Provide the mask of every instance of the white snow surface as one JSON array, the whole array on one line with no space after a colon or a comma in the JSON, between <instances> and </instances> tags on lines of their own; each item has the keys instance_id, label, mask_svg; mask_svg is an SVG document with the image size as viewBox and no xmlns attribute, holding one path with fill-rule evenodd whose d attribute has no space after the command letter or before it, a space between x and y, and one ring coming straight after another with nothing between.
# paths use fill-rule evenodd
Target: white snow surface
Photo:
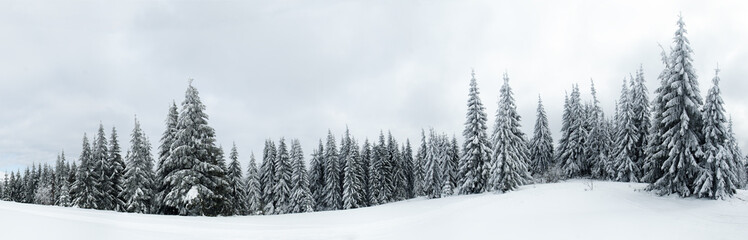
<instances>
[{"instance_id":1,"label":"white snow surface","mask_svg":"<svg viewBox=\"0 0 748 240\"><path fill-rule=\"evenodd\" d=\"M735 198L723 201L706 200L690 198L684 199L673 196L660 197L642 190L646 184L606 182L595 181L591 191L588 180L573 180L560 183L522 186L519 190L503 194L489 193L429 200L421 198L362 209L268 216L206 217L191 217L148 215L24 204L0 201L0 238L5 239L252 239L748 239L748 192L741 190Z\"/></svg>"}]
</instances>

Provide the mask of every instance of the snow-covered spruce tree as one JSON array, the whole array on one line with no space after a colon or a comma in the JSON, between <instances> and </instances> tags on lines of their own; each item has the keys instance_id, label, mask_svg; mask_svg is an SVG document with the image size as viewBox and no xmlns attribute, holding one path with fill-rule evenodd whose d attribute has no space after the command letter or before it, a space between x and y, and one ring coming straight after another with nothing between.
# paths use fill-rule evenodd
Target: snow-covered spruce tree
<instances>
[{"instance_id":1,"label":"snow-covered spruce tree","mask_svg":"<svg viewBox=\"0 0 748 240\"><path fill-rule=\"evenodd\" d=\"M415 184L414 177L413 152L409 139L406 139L406 143L402 151L402 162L403 170L406 175L406 185L407 197L405 197L409 199L415 197L414 184ZM454 156L452 178L451 177L452 186L456 186L457 164L457 159L459 159L459 152L455 151ZM458 146L454 145L454 149L456 150Z\"/></svg>"},{"instance_id":2,"label":"snow-covered spruce tree","mask_svg":"<svg viewBox=\"0 0 748 240\"><path fill-rule=\"evenodd\" d=\"M369 201L371 205L377 205L386 203L386 196L384 190L385 188L383 178L383 166L386 156L384 134L380 132L378 143L373 146L371 163L369 167L370 181L369 187L370 197Z\"/></svg>"},{"instance_id":3,"label":"snow-covered spruce tree","mask_svg":"<svg viewBox=\"0 0 748 240\"><path fill-rule=\"evenodd\" d=\"M530 169L531 173L538 176L546 173L554 164L553 157L553 142L546 114L540 96L538 98L537 117L536 119L533 137L530 144L529 154L531 165Z\"/></svg>"},{"instance_id":4,"label":"snow-covered spruce tree","mask_svg":"<svg viewBox=\"0 0 748 240\"><path fill-rule=\"evenodd\" d=\"M444 135L444 139L446 146L444 159L441 163L440 167L442 171L441 175L443 182L442 187L442 191L441 195L444 197L454 194L457 187L458 178L457 177L458 173L457 169L459 160L459 152L457 142L454 135L450 143Z\"/></svg>"},{"instance_id":5,"label":"snow-covered spruce tree","mask_svg":"<svg viewBox=\"0 0 748 240\"><path fill-rule=\"evenodd\" d=\"M364 198L363 173L363 168L361 165L358 147L355 140L351 140L348 145L349 148L343 171L344 172L343 193L342 197L343 199L343 209L348 209L359 208L364 206L363 200Z\"/></svg>"},{"instance_id":6,"label":"snow-covered spruce tree","mask_svg":"<svg viewBox=\"0 0 748 240\"><path fill-rule=\"evenodd\" d=\"M361 165L362 171L362 181L364 194L362 200L365 206L371 206L369 201L371 197L369 184L371 183L370 178L370 167L372 156L372 152L371 145L368 139L365 139L364 144L361 149L360 158Z\"/></svg>"},{"instance_id":7,"label":"snow-covered spruce tree","mask_svg":"<svg viewBox=\"0 0 748 240\"><path fill-rule=\"evenodd\" d=\"M407 179L402 162L402 155L400 150L400 146L394 138L390 132L388 132L388 141L389 169L391 195L389 197L389 201L399 201L403 200L407 198Z\"/></svg>"},{"instance_id":8,"label":"snow-covered spruce tree","mask_svg":"<svg viewBox=\"0 0 748 240\"><path fill-rule=\"evenodd\" d=\"M319 141L318 148L314 150L312 154L312 158L310 163L309 182L309 187L312 197L315 202L314 210L325 210L324 197L325 176L324 171L325 167L324 162L324 148L321 139Z\"/></svg>"},{"instance_id":9,"label":"snow-covered spruce tree","mask_svg":"<svg viewBox=\"0 0 748 240\"><path fill-rule=\"evenodd\" d=\"M704 142L701 146L705 156L699 162L700 167L698 175L695 180L693 194L699 197L718 199L723 199L734 195L739 184L739 179L737 171L742 170L734 165L732 152L730 150L729 134L727 126L728 122L724 107L724 102L720 95L718 70L716 70L713 80L714 85L709 91L702 110Z\"/></svg>"},{"instance_id":10,"label":"snow-covered spruce tree","mask_svg":"<svg viewBox=\"0 0 748 240\"><path fill-rule=\"evenodd\" d=\"M608 165L610 165L609 150L611 145L609 139L606 120L598 99L596 90L593 82L591 79L591 93L593 100L589 110L589 116L585 119L591 127L586 141L585 142L585 154L590 167L590 173L593 178L602 179L607 179L611 176L606 170Z\"/></svg>"},{"instance_id":11,"label":"snow-covered spruce tree","mask_svg":"<svg viewBox=\"0 0 748 240\"><path fill-rule=\"evenodd\" d=\"M442 139L436 135L433 129L430 129L430 135L428 145L428 149L424 164L425 173L424 178L424 184L423 188L426 196L429 198L440 198L441 196L443 180L441 175L442 171L440 168L440 161L442 158L443 148L444 148Z\"/></svg>"},{"instance_id":12,"label":"snow-covered spruce tree","mask_svg":"<svg viewBox=\"0 0 748 240\"><path fill-rule=\"evenodd\" d=\"M427 153L427 144L424 130L421 128L421 142L415 157L413 161L413 179L414 183L413 190L415 196L424 196L425 194L423 189L424 183L424 177L425 173L424 168L425 160Z\"/></svg>"},{"instance_id":13,"label":"snow-covered spruce tree","mask_svg":"<svg viewBox=\"0 0 748 240\"><path fill-rule=\"evenodd\" d=\"M486 188L488 169L487 169L491 156L491 147L487 133L487 116L483 105L479 97L479 91L475 77L474 70L471 75L468 104L468 110L466 116L465 128L463 132L464 139L462 155L460 159L459 168L459 194L472 194L484 192Z\"/></svg>"},{"instance_id":14,"label":"snow-covered spruce tree","mask_svg":"<svg viewBox=\"0 0 748 240\"><path fill-rule=\"evenodd\" d=\"M578 85L574 85L572 92L565 104L563 118L562 131L562 135L556 152L557 156L557 161L563 174L568 178L577 177L582 175L584 165L584 148L582 136L585 134L582 126L583 108L580 97Z\"/></svg>"},{"instance_id":15,"label":"snow-covered spruce tree","mask_svg":"<svg viewBox=\"0 0 748 240\"><path fill-rule=\"evenodd\" d=\"M40 170L42 165L36 165L32 164L32 167L29 173L24 175L25 181L25 190L24 203L34 203L35 193L37 189L41 184L41 174Z\"/></svg>"},{"instance_id":16,"label":"snow-covered spruce tree","mask_svg":"<svg viewBox=\"0 0 748 240\"><path fill-rule=\"evenodd\" d=\"M742 189L746 186L748 179L748 165L746 165L745 158L738 144L733 128L733 122L731 117L728 124L728 144L731 156L732 162L732 166L734 167L739 180L738 189Z\"/></svg>"},{"instance_id":17,"label":"snow-covered spruce tree","mask_svg":"<svg viewBox=\"0 0 748 240\"><path fill-rule=\"evenodd\" d=\"M664 175L664 169L661 168L668 155L668 150L663 136L666 130L664 120L664 110L667 103L664 99L665 93L670 91L670 87L667 83L670 72L669 58L663 48L661 54L661 61L665 67L657 78L660 80L660 86L654 90L654 98L651 107L651 116L650 127L647 136L647 144L645 148L645 157L642 166L642 182L650 183L646 190L652 190L654 187L654 183Z\"/></svg>"},{"instance_id":18,"label":"snow-covered spruce tree","mask_svg":"<svg viewBox=\"0 0 748 240\"><path fill-rule=\"evenodd\" d=\"M600 119L602 128L601 126L602 131L600 135L602 138L601 143L605 145L604 151L601 151L600 154L601 163L599 165L603 169L599 169L600 173L599 177L602 179L613 179L617 172L615 168L614 160L612 156L615 146L615 137L617 133L615 128L614 119Z\"/></svg>"},{"instance_id":19,"label":"snow-covered spruce tree","mask_svg":"<svg viewBox=\"0 0 748 240\"><path fill-rule=\"evenodd\" d=\"M57 200L59 197L59 193L61 185L60 179L60 175L64 169L64 164L62 163L60 155L58 154L56 159L54 168L53 172L52 183L53 187L52 192L52 199L54 200L53 205L59 205L57 204ZM0 198L1 200L4 193L4 182L0 180Z\"/></svg>"},{"instance_id":20,"label":"snow-covered spruce tree","mask_svg":"<svg viewBox=\"0 0 748 240\"><path fill-rule=\"evenodd\" d=\"M66 160L64 150L58 156L58 161L57 159L55 168L56 184L56 188L55 197L58 201L63 193L62 186L63 188L63 183L67 182L68 177L70 174L70 168L69 164ZM69 196L69 192L67 193L67 205L69 205L70 200L71 200ZM69 190L71 185L67 184L67 189L64 191L70 191ZM55 204L61 206L61 203L57 202Z\"/></svg>"},{"instance_id":21,"label":"snow-covered spruce tree","mask_svg":"<svg viewBox=\"0 0 748 240\"><path fill-rule=\"evenodd\" d=\"M341 168L338 164L338 152L334 137L329 129L328 131L327 144L326 144L324 156L325 172L325 179L324 194L325 210L335 210L342 209L342 187L340 184L339 173Z\"/></svg>"},{"instance_id":22,"label":"snow-covered spruce tree","mask_svg":"<svg viewBox=\"0 0 748 240\"><path fill-rule=\"evenodd\" d=\"M72 187L75 182L77 178L78 167L75 161L71 161L73 162L65 165L68 165L68 175L66 180L68 184L70 190L68 191L70 198L70 204L67 206L72 206L72 202L74 198L72 191Z\"/></svg>"},{"instance_id":23,"label":"snow-covered spruce tree","mask_svg":"<svg viewBox=\"0 0 748 240\"><path fill-rule=\"evenodd\" d=\"M491 191L504 192L513 190L522 185L532 180L527 165L529 162L527 145L524 135L520 129L520 122L521 118L517 112L512 90L509 84L509 79L506 72L503 77L504 82L500 90L499 105L496 115L496 120L491 139L492 139L493 153L490 164L490 173L488 183L488 189Z\"/></svg>"},{"instance_id":24,"label":"snow-covered spruce tree","mask_svg":"<svg viewBox=\"0 0 748 240\"><path fill-rule=\"evenodd\" d=\"M350 146L351 138L349 130L346 125L346 130L344 134L341 138L337 161L338 173L338 177L339 183L341 187L341 198L342 196L344 177L344 170L347 159L348 151L350 150Z\"/></svg>"},{"instance_id":25,"label":"snow-covered spruce tree","mask_svg":"<svg viewBox=\"0 0 748 240\"><path fill-rule=\"evenodd\" d=\"M97 209L98 199L101 195L98 189L97 185L99 185L99 178L94 169L95 162L93 162L91 150L88 139L84 133L81 155L80 153L80 165L77 172L75 181L71 188L72 202L72 206L89 209L92 208Z\"/></svg>"},{"instance_id":26,"label":"snow-covered spruce tree","mask_svg":"<svg viewBox=\"0 0 748 240\"><path fill-rule=\"evenodd\" d=\"M654 183L653 188L660 194L671 194L676 193L682 197L693 195L693 182L698 171L698 163L703 151L699 148L703 137L702 131L703 127L701 113L699 108L702 104L702 99L700 95L697 78L692 63L692 50L686 35L685 25L681 17L678 21L678 29L675 33L674 44L669 60L670 71L665 82L667 88L660 94L663 94L662 100L665 104L661 114L664 131L662 136L667 154L666 158L661 167L665 174Z\"/></svg>"},{"instance_id":27,"label":"snow-covered spruce tree","mask_svg":"<svg viewBox=\"0 0 748 240\"><path fill-rule=\"evenodd\" d=\"M231 205L230 206L231 214L236 215L247 215L249 211L247 205L247 198L246 189L241 167L238 158L238 152L235 143L233 143L229 157L230 161L228 166L227 173L229 188L228 201Z\"/></svg>"},{"instance_id":28,"label":"snow-covered spruce tree","mask_svg":"<svg viewBox=\"0 0 748 240\"><path fill-rule=\"evenodd\" d=\"M111 195L114 191L111 176L111 169L113 165L110 161L108 144L103 125L100 123L96 138L94 139L94 143L92 149L93 171L96 172L96 176L99 178L97 188L98 192L102 195L96 197L97 199L97 209L104 210L110 210L114 209L116 195Z\"/></svg>"},{"instance_id":29,"label":"snow-covered spruce tree","mask_svg":"<svg viewBox=\"0 0 748 240\"><path fill-rule=\"evenodd\" d=\"M572 119L569 103L570 104L569 94L565 93L564 103L563 107L562 120L561 135L555 151L554 160L556 164L558 169L560 170L563 164L560 162L562 155L561 151L565 151L568 149L569 141L569 137L570 129L569 129Z\"/></svg>"},{"instance_id":30,"label":"snow-covered spruce tree","mask_svg":"<svg viewBox=\"0 0 748 240\"><path fill-rule=\"evenodd\" d=\"M229 216L233 214L233 210L231 208L232 204L229 198L231 191L229 184L229 179L227 174L228 168L222 145L212 149L214 152L210 155L215 156L210 163L218 167L219 171L209 173L210 177L212 178L209 183L213 183L213 192L216 197L211 199L210 205L218 215Z\"/></svg>"},{"instance_id":31,"label":"snow-covered spruce tree","mask_svg":"<svg viewBox=\"0 0 748 240\"><path fill-rule=\"evenodd\" d=\"M632 99L631 100L632 93L628 88L628 82L624 77L619 103L619 112L617 121L617 131L615 143L616 147L613 154L616 173L615 180L626 182L638 182L640 177L640 172L639 165L636 161L635 145L638 141L638 133L637 126L633 123L634 109Z\"/></svg>"},{"instance_id":32,"label":"snow-covered spruce tree","mask_svg":"<svg viewBox=\"0 0 748 240\"><path fill-rule=\"evenodd\" d=\"M69 207L71 204L71 198L69 193L70 189L69 185L71 185L66 181L64 181L60 183L61 185L59 194L57 200L56 205L65 207Z\"/></svg>"},{"instance_id":33,"label":"snow-covered spruce tree","mask_svg":"<svg viewBox=\"0 0 748 240\"><path fill-rule=\"evenodd\" d=\"M49 165L45 164L43 165L39 164L35 176L33 176L38 178L37 185L33 192L33 203L43 205L50 205L54 203L53 192L53 185L51 173Z\"/></svg>"},{"instance_id":34,"label":"snow-covered spruce tree","mask_svg":"<svg viewBox=\"0 0 748 240\"><path fill-rule=\"evenodd\" d=\"M396 189L395 173L396 169L395 160L396 157L394 153L393 147L396 148L396 143L393 138L390 132L388 130L387 144L382 146L381 150L384 157L381 171L383 184L383 202L390 202L395 201Z\"/></svg>"},{"instance_id":35,"label":"snow-covered spruce tree","mask_svg":"<svg viewBox=\"0 0 748 240\"><path fill-rule=\"evenodd\" d=\"M3 200L7 201L6 196L7 191L8 193L8 181L9 181L7 172L4 172L3 175L3 179L4 180L0 181L0 200Z\"/></svg>"},{"instance_id":36,"label":"snow-covered spruce tree","mask_svg":"<svg viewBox=\"0 0 748 240\"><path fill-rule=\"evenodd\" d=\"M584 176L590 176L591 174L592 162L589 161L595 159L592 154L593 152L591 148L592 146L587 143L591 141L591 137L590 133L595 125L597 120L593 116L593 107L591 103L587 102L582 105L582 111L580 116L581 126L580 139L579 143L581 144L582 148L581 175Z\"/></svg>"},{"instance_id":37,"label":"snow-covered spruce tree","mask_svg":"<svg viewBox=\"0 0 748 240\"><path fill-rule=\"evenodd\" d=\"M6 184L6 189L4 193L3 200L8 201L15 201L17 195L17 191L18 191L16 187L17 183L14 171L9 174L6 173L6 176L10 175Z\"/></svg>"},{"instance_id":38,"label":"snow-covered spruce tree","mask_svg":"<svg viewBox=\"0 0 748 240\"><path fill-rule=\"evenodd\" d=\"M273 140L267 139L264 146L263 157L263 161L261 166L260 175L260 182L262 193L262 212L267 215L274 214L275 210L275 207L273 199L275 195L274 188L277 182L276 178L276 173L275 164L277 156L277 151Z\"/></svg>"},{"instance_id":39,"label":"snow-covered spruce tree","mask_svg":"<svg viewBox=\"0 0 748 240\"><path fill-rule=\"evenodd\" d=\"M23 175L23 188L21 202L24 203L33 203L34 192L37 186L38 179L35 175L36 171L36 165L32 165L31 169L27 167Z\"/></svg>"},{"instance_id":40,"label":"snow-covered spruce tree","mask_svg":"<svg viewBox=\"0 0 748 240\"><path fill-rule=\"evenodd\" d=\"M290 213L295 213L310 212L314 211L314 202L309 187L309 181L301 145L298 139L293 139L291 145L292 177L291 182L292 184L290 200Z\"/></svg>"},{"instance_id":41,"label":"snow-covered spruce tree","mask_svg":"<svg viewBox=\"0 0 748 240\"><path fill-rule=\"evenodd\" d=\"M119 196L124 202L124 206L123 211L139 213L150 213L154 212L152 203L154 194L155 181L154 183L155 176L153 170L153 159L151 155L151 147L146 136L140 127L140 124L136 118L134 128L131 134L130 147L125 158L126 162L124 173L123 188Z\"/></svg>"},{"instance_id":42,"label":"snow-covered spruce tree","mask_svg":"<svg viewBox=\"0 0 748 240\"><path fill-rule=\"evenodd\" d=\"M247 206L247 214L252 215L262 214L262 192L260 182L260 175L258 171L256 163L254 154L252 152L250 155L250 161L248 165L245 185L246 189L245 191L247 198L246 204Z\"/></svg>"},{"instance_id":43,"label":"snow-covered spruce tree","mask_svg":"<svg viewBox=\"0 0 748 240\"><path fill-rule=\"evenodd\" d=\"M121 153L118 139L118 135L115 127L112 127L112 131L110 137L108 153L109 159L108 161L111 166L107 168L111 185L109 195L112 196L113 202L112 210L119 211L126 211L125 200L122 196L124 177L126 165Z\"/></svg>"},{"instance_id":44,"label":"snow-covered spruce tree","mask_svg":"<svg viewBox=\"0 0 748 240\"><path fill-rule=\"evenodd\" d=\"M6 173L6 177L8 177L8 180L6 184L6 189L4 193L3 200L6 201L14 201L17 193L17 191L15 187L16 186L15 173L11 171L10 173Z\"/></svg>"},{"instance_id":45,"label":"snow-covered spruce tree","mask_svg":"<svg viewBox=\"0 0 748 240\"><path fill-rule=\"evenodd\" d=\"M278 146L278 154L275 163L275 177L276 181L273 192L274 192L273 200L275 208L275 214L282 214L289 213L291 209L291 202L290 200L292 184L291 182L292 178L293 170L291 166L291 160L284 138L281 138Z\"/></svg>"},{"instance_id":46,"label":"snow-covered spruce tree","mask_svg":"<svg viewBox=\"0 0 748 240\"><path fill-rule=\"evenodd\" d=\"M651 126L649 101L648 92L645 82L642 65L636 72L636 78L631 83L631 100L630 98L633 115L630 116L636 131L637 139L632 152L636 163L638 164L640 169L643 167L643 164L646 157L645 152L646 146L647 146L648 132Z\"/></svg>"},{"instance_id":47,"label":"snow-covered spruce tree","mask_svg":"<svg viewBox=\"0 0 748 240\"><path fill-rule=\"evenodd\" d=\"M226 213L226 195L228 191L228 184L225 173L225 165L221 165L222 151L215 144L215 131L207 122L208 116L204 113L205 107L200 100L197 89L190 84L187 89L177 124L175 137L171 147L171 153L167 161L174 164L174 169L166 175L164 180L169 190L164 197L165 206L177 209L179 215L202 215L213 216Z\"/></svg>"},{"instance_id":48,"label":"snow-covered spruce tree","mask_svg":"<svg viewBox=\"0 0 748 240\"><path fill-rule=\"evenodd\" d=\"M368 202L367 193L368 186L366 181L365 176L368 171L368 167L367 164L368 160L364 160L362 152L357 140L354 138L351 143L351 149L350 151L356 163L355 166L356 166L355 171L358 172L358 177L357 181L360 186L358 189L358 199L359 207L366 207Z\"/></svg>"},{"instance_id":49,"label":"snow-covered spruce tree","mask_svg":"<svg viewBox=\"0 0 748 240\"><path fill-rule=\"evenodd\" d=\"M12 191L12 187L10 179L11 174L12 176L12 171L10 174L6 172L4 172L3 183L2 182L3 188L2 195L0 195L0 200L7 201L11 201L10 199L10 195Z\"/></svg>"},{"instance_id":50,"label":"snow-covered spruce tree","mask_svg":"<svg viewBox=\"0 0 748 240\"><path fill-rule=\"evenodd\" d=\"M156 186L156 190L154 202L154 211L162 214L173 215L178 213L177 208L169 207L163 204L165 195L171 191L170 185L165 182L166 175L176 169L177 163L173 161L169 158L171 154L171 147L176 135L176 129L178 118L178 110L176 105L173 101L167 115L166 124L166 128L161 137L158 152L158 162L156 172L156 177L155 182Z\"/></svg>"}]
</instances>

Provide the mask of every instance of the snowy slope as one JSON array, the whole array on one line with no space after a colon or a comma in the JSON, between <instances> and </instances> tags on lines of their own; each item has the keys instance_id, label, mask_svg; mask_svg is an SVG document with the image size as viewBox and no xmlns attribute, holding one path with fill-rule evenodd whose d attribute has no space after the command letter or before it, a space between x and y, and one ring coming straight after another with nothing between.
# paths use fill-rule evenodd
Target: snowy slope
<instances>
[{"instance_id":1,"label":"snowy slope","mask_svg":"<svg viewBox=\"0 0 748 240\"><path fill-rule=\"evenodd\" d=\"M457 196L433 200L417 199L368 208L352 210L276 216L221 217L216 218L143 215L23 204L0 201L0 239L7 239L403 239L748 239L748 192L740 191L737 197L726 201L718 201L661 197L640 190L645 184L594 182L593 190L589 190L588 181L575 180L561 183L523 186L519 191L503 194L486 194L467 196Z\"/></svg>"}]
</instances>

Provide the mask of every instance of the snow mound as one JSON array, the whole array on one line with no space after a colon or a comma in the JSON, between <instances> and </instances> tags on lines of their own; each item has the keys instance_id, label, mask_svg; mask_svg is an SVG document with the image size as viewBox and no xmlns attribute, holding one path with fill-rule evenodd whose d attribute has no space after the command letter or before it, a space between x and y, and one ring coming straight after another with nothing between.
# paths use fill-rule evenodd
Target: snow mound
<instances>
[{"instance_id":1,"label":"snow mound","mask_svg":"<svg viewBox=\"0 0 748 240\"><path fill-rule=\"evenodd\" d=\"M492 193L427 200L421 198L362 209L269 216L212 217L190 217L145 215L14 203L0 201L0 238L5 239L241 239L746 239L748 232L748 192L740 190L735 198L723 201L678 198L673 196L660 197L643 190L644 184L574 180L560 183L522 186L518 191L501 194Z\"/></svg>"}]
</instances>

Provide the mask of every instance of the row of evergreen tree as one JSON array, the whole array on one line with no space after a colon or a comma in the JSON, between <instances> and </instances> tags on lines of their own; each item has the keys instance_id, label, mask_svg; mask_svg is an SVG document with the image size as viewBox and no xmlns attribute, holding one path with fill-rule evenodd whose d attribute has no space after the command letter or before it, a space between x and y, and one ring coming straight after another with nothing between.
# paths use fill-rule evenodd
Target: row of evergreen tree
<instances>
[{"instance_id":1,"label":"row of evergreen tree","mask_svg":"<svg viewBox=\"0 0 748 240\"><path fill-rule=\"evenodd\" d=\"M277 214L358 208L423 196L436 198L457 194L510 191L530 182L550 182L563 179L584 177L617 181L650 183L648 188L660 194L674 194L719 199L732 196L736 190L746 185L746 164L725 111L716 73L710 90L703 105L692 63L691 51L682 19L678 19L678 26L669 55L662 51L664 67L653 101L649 100L642 67L624 81L613 117L605 117L592 82L591 100L583 103L577 84L565 98L560 139L555 148L542 101L538 101L537 116L533 136L529 140L523 133L508 75L504 74L493 129L489 137L485 109L481 101L474 71L470 81L466 119L461 149L455 136L422 131L419 149L414 154L409 139L400 144L391 134L381 132L376 142L365 139L362 144L346 130L338 144L331 132L312 152L308 169L299 140L293 138L287 146L286 139L266 140L259 168L252 153L245 174L240 164L236 146L232 146L227 164L222 147L215 144L215 131L209 125L197 89L189 85L180 109L172 102L167 115L166 126L154 160L149 141L136 120L126 155L122 158L115 128L107 138L101 123L91 145L85 133L78 162L66 162L64 153L60 154L54 168L47 165L35 165L23 172L8 173L0 186L2 199L21 202L131 212L177 215L232 215Z\"/></svg>"},{"instance_id":2,"label":"row of evergreen tree","mask_svg":"<svg viewBox=\"0 0 748 240\"><path fill-rule=\"evenodd\" d=\"M743 188L746 184L747 166L734 133L731 120L727 117L719 86L720 80L717 69L705 102L701 99L697 78L692 63L692 50L686 35L685 25L680 18L669 56L663 49L662 58L665 68L659 75L660 85L655 91L655 99L650 103L641 66L629 79L624 79L614 117L608 120L600 108L593 82L591 90L592 101L582 104L579 89L576 85L565 99L561 135L555 154L550 154L551 142L541 104L538 110L538 119L531 148L534 173L549 177L560 175L565 178L584 177L630 182L650 182L648 189L663 195L677 194L683 197L692 196L720 199L732 196L738 188Z\"/></svg>"}]
</instances>

